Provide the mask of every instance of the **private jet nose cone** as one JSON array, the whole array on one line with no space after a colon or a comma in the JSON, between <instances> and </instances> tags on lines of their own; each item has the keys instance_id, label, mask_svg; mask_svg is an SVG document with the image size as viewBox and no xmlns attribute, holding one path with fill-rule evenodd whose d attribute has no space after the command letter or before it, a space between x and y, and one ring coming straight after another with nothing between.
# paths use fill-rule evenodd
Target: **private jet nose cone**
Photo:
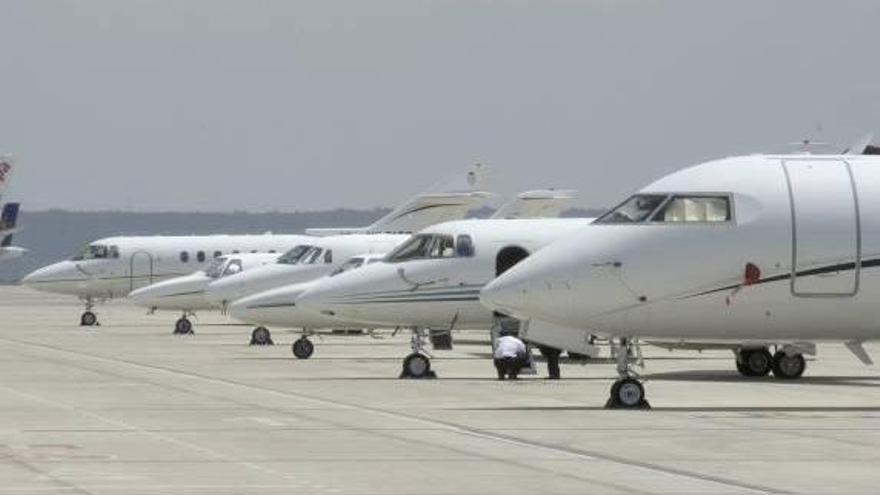
<instances>
[{"instance_id":1,"label":"private jet nose cone","mask_svg":"<svg viewBox=\"0 0 880 495\"><path fill-rule=\"evenodd\" d=\"M292 290L285 288L281 288L260 293L237 300L228 306L228 313L235 319L255 324L282 325L286 322L287 318L297 307L296 298L303 290Z\"/></svg>"},{"instance_id":2,"label":"private jet nose cone","mask_svg":"<svg viewBox=\"0 0 880 495\"><path fill-rule=\"evenodd\" d=\"M51 292L65 292L75 290L80 284L86 280L85 274L76 269L76 266L70 262L60 262L36 270L26 275L21 281L22 284L34 289Z\"/></svg>"},{"instance_id":3,"label":"private jet nose cone","mask_svg":"<svg viewBox=\"0 0 880 495\"><path fill-rule=\"evenodd\" d=\"M319 286L306 290L299 295L296 299L296 303L299 307L309 311L320 313L326 316L337 316L337 309L333 303L338 292L336 288L330 284L324 287Z\"/></svg>"},{"instance_id":4,"label":"private jet nose cone","mask_svg":"<svg viewBox=\"0 0 880 495\"><path fill-rule=\"evenodd\" d=\"M482 289L480 295L480 301L487 308L520 318L526 318L546 315L560 309L569 302L570 295L568 290L561 291L555 286L560 285L557 281L555 267L541 259L539 253L532 258L528 258L501 275Z\"/></svg>"}]
</instances>

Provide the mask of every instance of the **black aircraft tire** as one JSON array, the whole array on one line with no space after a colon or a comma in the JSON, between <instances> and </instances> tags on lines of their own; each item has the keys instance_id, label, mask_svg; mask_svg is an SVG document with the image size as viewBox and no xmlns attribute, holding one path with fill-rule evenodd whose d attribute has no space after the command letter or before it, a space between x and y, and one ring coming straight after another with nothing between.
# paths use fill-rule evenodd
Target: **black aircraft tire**
<instances>
[{"instance_id":1,"label":"black aircraft tire","mask_svg":"<svg viewBox=\"0 0 880 495\"><path fill-rule=\"evenodd\" d=\"M772 370L775 378L788 380L800 378L804 373L806 366L806 362L801 354L787 354L782 351L777 351L773 357L772 364Z\"/></svg>"},{"instance_id":2,"label":"black aircraft tire","mask_svg":"<svg viewBox=\"0 0 880 495\"><path fill-rule=\"evenodd\" d=\"M259 346L272 345L274 344L271 337L271 332L265 327L260 326L255 328L252 332L252 336L251 340L250 345L257 345Z\"/></svg>"},{"instance_id":3,"label":"black aircraft tire","mask_svg":"<svg viewBox=\"0 0 880 495\"><path fill-rule=\"evenodd\" d=\"M174 330L174 334L179 335L184 335L193 334L193 328L192 324L189 319L185 318L181 318L176 321Z\"/></svg>"},{"instance_id":4,"label":"black aircraft tire","mask_svg":"<svg viewBox=\"0 0 880 495\"><path fill-rule=\"evenodd\" d=\"M430 359L422 353L412 353L405 358L403 362L403 371L402 375L411 378L423 378L429 376L431 373Z\"/></svg>"},{"instance_id":5,"label":"black aircraft tire","mask_svg":"<svg viewBox=\"0 0 880 495\"><path fill-rule=\"evenodd\" d=\"M314 344L308 339L303 337L293 342L292 347L292 351L295 357L299 359L307 359L311 357L314 351Z\"/></svg>"},{"instance_id":6,"label":"black aircraft tire","mask_svg":"<svg viewBox=\"0 0 880 495\"><path fill-rule=\"evenodd\" d=\"M85 311L81 316L80 326L95 326L97 323L97 317L94 312L89 311Z\"/></svg>"}]
</instances>

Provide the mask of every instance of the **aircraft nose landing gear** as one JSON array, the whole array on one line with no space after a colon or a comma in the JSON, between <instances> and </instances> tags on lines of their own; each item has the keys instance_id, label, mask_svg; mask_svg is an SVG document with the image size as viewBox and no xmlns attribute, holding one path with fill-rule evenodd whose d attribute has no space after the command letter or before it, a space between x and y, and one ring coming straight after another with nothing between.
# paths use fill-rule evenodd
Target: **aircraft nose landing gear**
<instances>
[{"instance_id":1,"label":"aircraft nose landing gear","mask_svg":"<svg viewBox=\"0 0 880 495\"><path fill-rule=\"evenodd\" d=\"M91 297L87 297L85 300L85 311L82 313L80 321L80 326L99 326L98 320L96 315L93 311L94 307L94 303Z\"/></svg>"},{"instance_id":2,"label":"aircraft nose landing gear","mask_svg":"<svg viewBox=\"0 0 880 495\"><path fill-rule=\"evenodd\" d=\"M95 326L98 324L97 317L95 313L87 310L81 316L80 326Z\"/></svg>"},{"instance_id":3,"label":"aircraft nose landing gear","mask_svg":"<svg viewBox=\"0 0 880 495\"><path fill-rule=\"evenodd\" d=\"M615 357L617 362L617 370L620 378L611 386L610 395L605 407L611 409L649 409L650 405L645 398L645 391L635 372L631 368L631 356L635 346L630 339L621 339L620 346L622 352L617 352Z\"/></svg>"},{"instance_id":4,"label":"aircraft nose landing gear","mask_svg":"<svg viewBox=\"0 0 880 495\"><path fill-rule=\"evenodd\" d=\"M184 314L181 318L176 321L173 333L175 335L190 335L194 334L192 322Z\"/></svg>"},{"instance_id":5,"label":"aircraft nose landing gear","mask_svg":"<svg viewBox=\"0 0 880 495\"><path fill-rule=\"evenodd\" d=\"M402 370L399 378L421 379L432 378L436 378L436 373L431 368L430 359L424 351L426 341L428 334L426 329L417 327L412 329L411 346L413 352L406 357L403 361Z\"/></svg>"},{"instance_id":6,"label":"aircraft nose landing gear","mask_svg":"<svg viewBox=\"0 0 880 495\"><path fill-rule=\"evenodd\" d=\"M251 340L249 345L254 346L254 345L261 346L270 345L274 345L271 335L270 331L265 327L260 326L255 328L252 332Z\"/></svg>"}]
</instances>

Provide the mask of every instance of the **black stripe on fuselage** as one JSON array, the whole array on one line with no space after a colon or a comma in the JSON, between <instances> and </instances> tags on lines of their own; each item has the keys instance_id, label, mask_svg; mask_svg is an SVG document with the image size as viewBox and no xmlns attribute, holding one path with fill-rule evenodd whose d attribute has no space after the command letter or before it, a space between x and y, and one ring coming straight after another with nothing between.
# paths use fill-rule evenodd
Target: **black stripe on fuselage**
<instances>
[{"instance_id":1,"label":"black stripe on fuselage","mask_svg":"<svg viewBox=\"0 0 880 495\"><path fill-rule=\"evenodd\" d=\"M845 271L851 271L855 269L855 262L845 262L799 271L795 273L795 277L805 277ZM686 299L736 289L745 285L740 283L717 288L682 297L682 299ZM791 279L792 275L789 271L788 273L776 275L760 279L755 285L787 280ZM864 260L861 263L861 268L868 268L880 266L880 258Z\"/></svg>"}]
</instances>

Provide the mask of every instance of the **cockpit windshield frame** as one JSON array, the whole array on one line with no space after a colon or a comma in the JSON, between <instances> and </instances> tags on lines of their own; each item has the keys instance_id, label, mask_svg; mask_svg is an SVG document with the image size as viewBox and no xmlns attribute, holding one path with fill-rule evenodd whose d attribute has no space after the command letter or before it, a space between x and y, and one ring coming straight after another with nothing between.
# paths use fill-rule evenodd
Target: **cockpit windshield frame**
<instances>
[{"instance_id":1,"label":"cockpit windshield frame","mask_svg":"<svg viewBox=\"0 0 880 495\"><path fill-rule=\"evenodd\" d=\"M455 238L452 234L432 233L422 233L413 235L389 253L382 261L394 263L420 259L449 259L460 257L455 247Z\"/></svg>"},{"instance_id":2,"label":"cockpit windshield frame","mask_svg":"<svg viewBox=\"0 0 880 495\"><path fill-rule=\"evenodd\" d=\"M99 259L105 259L118 258L118 247L101 244L89 244L71 257L71 261L79 261Z\"/></svg>"},{"instance_id":3,"label":"cockpit windshield frame","mask_svg":"<svg viewBox=\"0 0 880 495\"><path fill-rule=\"evenodd\" d=\"M276 264L293 265L297 264L308 251L315 246L309 245L298 245L287 251L276 259Z\"/></svg>"},{"instance_id":4,"label":"cockpit windshield frame","mask_svg":"<svg viewBox=\"0 0 880 495\"><path fill-rule=\"evenodd\" d=\"M592 222L599 225L634 225L638 224L647 225L729 225L735 223L735 211L733 194L729 192L672 192L668 193L636 193ZM689 199L695 200L702 199L714 199L723 200L726 208L726 214L723 220L663 220L659 218L674 201ZM634 199L649 198L654 202L648 214L641 214L637 220L620 220L621 217L629 218L619 211L631 204ZM639 211L644 213L647 209Z\"/></svg>"}]
</instances>

